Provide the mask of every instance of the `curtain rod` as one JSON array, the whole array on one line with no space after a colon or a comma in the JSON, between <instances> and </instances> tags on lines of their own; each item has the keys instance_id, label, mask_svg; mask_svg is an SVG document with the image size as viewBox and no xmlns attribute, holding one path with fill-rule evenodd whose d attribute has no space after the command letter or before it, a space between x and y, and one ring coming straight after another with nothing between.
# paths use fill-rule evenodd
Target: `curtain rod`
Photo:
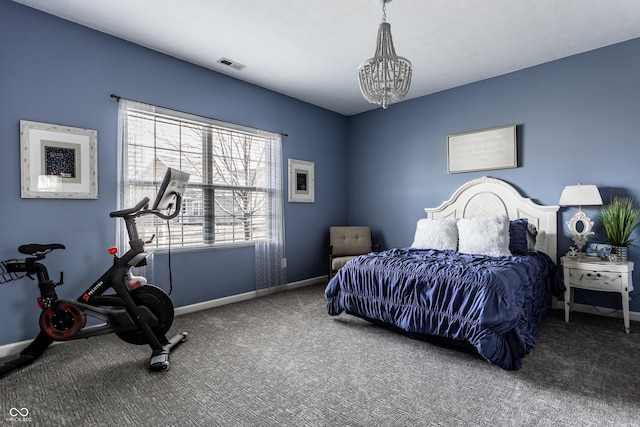
<instances>
[{"instance_id":1,"label":"curtain rod","mask_svg":"<svg viewBox=\"0 0 640 427\"><path fill-rule=\"evenodd\" d=\"M135 102L142 102L143 101L139 101L121 97L121 96L115 94L111 94L110 97L114 99L118 102L122 99ZM158 106L158 107L180 112L180 113L194 115L193 113L189 113L182 111L160 106ZM290 136L286 133L268 130L265 130L269 132L277 133L284 137ZM201 116L212 120L214 120L223 122L225 121L221 120L211 117ZM248 126L235 123L227 122L238 126L248 127ZM151 105L153 104L148 104Z\"/></svg>"}]
</instances>

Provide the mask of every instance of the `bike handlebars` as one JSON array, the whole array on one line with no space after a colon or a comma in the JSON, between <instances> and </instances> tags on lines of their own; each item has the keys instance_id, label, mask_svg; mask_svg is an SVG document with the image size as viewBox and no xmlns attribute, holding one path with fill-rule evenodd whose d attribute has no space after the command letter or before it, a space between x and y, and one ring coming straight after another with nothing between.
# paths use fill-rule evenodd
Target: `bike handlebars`
<instances>
[{"instance_id":1,"label":"bike handlebars","mask_svg":"<svg viewBox=\"0 0 640 427\"><path fill-rule=\"evenodd\" d=\"M136 217L151 214L158 216L160 218L167 220L172 219L178 216L180 212L182 197L178 193L174 193L176 197L176 202L174 211L169 214L164 214L157 210L149 210L148 207L150 199L146 197L140 201L137 205L131 208L112 212L110 213L110 217L123 217L123 218L131 216Z\"/></svg>"},{"instance_id":2,"label":"bike handlebars","mask_svg":"<svg viewBox=\"0 0 640 427\"><path fill-rule=\"evenodd\" d=\"M148 207L150 199L146 197L137 204L137 205L131 208L112 212L110 213L110 217L124 217L133 214L137 213L142 210Z\"/></svg>"}]
</instances>

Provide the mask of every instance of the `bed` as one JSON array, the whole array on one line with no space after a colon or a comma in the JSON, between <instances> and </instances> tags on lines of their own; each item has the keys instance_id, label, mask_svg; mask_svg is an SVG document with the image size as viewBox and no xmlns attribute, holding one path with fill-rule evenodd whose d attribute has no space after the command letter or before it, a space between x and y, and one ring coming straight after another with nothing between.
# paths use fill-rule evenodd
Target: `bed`
<instances>
[{"instance_id":1,"label":"bed","mask_svg":"<svg viewBox=\"0 0 640 427\"><path fill-rule=\"evenodd\" d=\"M563 288L556 268L557 252L557 206L544 206L524 197L510 184L494 178L483 177L466 182L446 201L436 208L425 208L426 217L418 221L413 242L410 247L398 248L359 256L348 262L329 282L325 291L328 315L337 316L344 312L393 329L417 338L448 343L472 349L489 362L507 370L521 369L523 359L535 345L534 334L551 304L551 295L561 295Z\"/></svg>"}]
</instances>

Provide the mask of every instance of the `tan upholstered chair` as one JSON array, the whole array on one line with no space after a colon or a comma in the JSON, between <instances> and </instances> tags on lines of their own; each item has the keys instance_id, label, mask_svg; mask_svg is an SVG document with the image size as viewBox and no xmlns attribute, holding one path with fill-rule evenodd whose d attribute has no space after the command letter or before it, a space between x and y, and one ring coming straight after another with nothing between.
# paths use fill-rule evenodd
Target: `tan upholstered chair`
<instances>
[{"instance_id":1,"label":"tan upholstered chair","mask_svg":"<svg viewBox=\"0 0 640 427\"><path fill-rule=\"evenodd\" d=\"M370 227L364 226L332 226L329 232L330 236L329 241L329 280L333 277L337 271L349 261L356 256L380 250L380 244L374 245L373 246Z\"/></svg>"}]
</instances>

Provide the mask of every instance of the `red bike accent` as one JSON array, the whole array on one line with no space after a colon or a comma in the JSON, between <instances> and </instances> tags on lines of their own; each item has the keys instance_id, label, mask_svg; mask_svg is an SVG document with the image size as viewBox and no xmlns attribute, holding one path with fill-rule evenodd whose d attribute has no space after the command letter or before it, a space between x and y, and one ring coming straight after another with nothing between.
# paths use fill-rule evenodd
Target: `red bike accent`
<instances>
[{"instance_id":1,"label":"red bike accent","mask_svg":"<svg viewBox=\"0 0 640 427\"><path fill-rule=\"evenodd\" d=\"M81 310L70 302L64 301L59 301L55 303L56 309L50 307L42 311L40 318L40 327L47 335L55 340L69 340L79 331L85 326L86 318Z\"/></svg>"}]
</instances>

